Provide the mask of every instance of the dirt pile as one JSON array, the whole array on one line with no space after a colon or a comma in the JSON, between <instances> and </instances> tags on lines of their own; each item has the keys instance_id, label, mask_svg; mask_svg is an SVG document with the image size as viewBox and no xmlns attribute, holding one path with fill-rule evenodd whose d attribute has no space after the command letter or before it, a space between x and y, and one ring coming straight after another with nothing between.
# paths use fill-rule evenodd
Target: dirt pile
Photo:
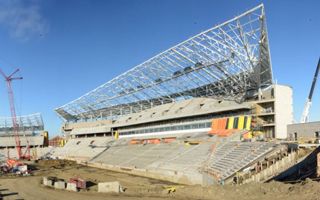
<instances>
[{"instance_id":1,"label":"dirt pile","mask_svg":"<svg viewBox=\"0 0 320 200\"><path fill-rule=\"evenodd\" d=\"M235 200L233 199L242 200L252 199L267 200L271 199L276 200L276 199L287 200L310 199L319 199L319 193L320 183L309 179L300 183L291 184L287 184L279 182L261 183L256 183L241 185L213 186L209 187L191 186L187 186L176 191L175 196L176 198L181 199L184 197L191 199L204 199Z\"/></svg>"},{"instance_id":2,"label":"dirt pile","mask_svg":"<svg viewBox=\"0 0 320 200\"><path fill-rule=\"evenodd\" d=\"M35 165L40 169L46 170L47 169L62 169L68 167L77 167L78 165L75 161L63 160L39 160Z\"/></svg>"},{"instance_id":3,"label":"dirt pile","mask_svg":"<svg viewBox=\"0 0 320 200\"><path fill-rule=\"evenodd\" d=\"M286 184L278 182L272 182L264 184L260 183L241 185L231 185L221 186L219 185L207 187L178 185L167 182L136 176L83 166L79 165L72 161L56 160L47 160L45 161L39 161L35 166L40 169L33 176L29 177L0 178L0 190L7 190L8 192L16 195L6 199L29 199L36 200L40 199L59 200L64 199L68 200L77 199L91 199L95 200L106 199L129 200L171 199L181 200L190 199L235 200L243 200L251 199L268 200L266 199L278 200L319 199L319 193L320 183L309 180L300 183L292 184ZM42 176L53 176L66 179L73 177L80 177L90 182L88 190L77 192L71 192L44 187L41 183ZM113 194L97 193L97 183L102 182L108 182L111 181L119 181L126 191L120 194Z\"/></svg>"}]
</instances>

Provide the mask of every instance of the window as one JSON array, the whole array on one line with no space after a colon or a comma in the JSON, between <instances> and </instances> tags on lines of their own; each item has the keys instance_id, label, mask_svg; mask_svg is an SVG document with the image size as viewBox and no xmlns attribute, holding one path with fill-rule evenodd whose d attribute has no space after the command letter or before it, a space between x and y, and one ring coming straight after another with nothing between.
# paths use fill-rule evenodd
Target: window
<instances>
[{"instance_id":1,"label":"window","mask_svg":"<svg viewBox=\"0 0 320 200\"><path fill-rule=\"evenodd\" d=\"M205 123L201 123L200 125L199 123L199 128L205 128Z\"/></svg>"},{"instance_id":2,"label":"window","mask_svg":"<svg viewBox=\"0 0 320 200\"><path fill-rule=\"evenodd\" d=\"M197 129L199 126L199 124L193 124L192 127L192 129Z\"/></svg>"}]
</instances>

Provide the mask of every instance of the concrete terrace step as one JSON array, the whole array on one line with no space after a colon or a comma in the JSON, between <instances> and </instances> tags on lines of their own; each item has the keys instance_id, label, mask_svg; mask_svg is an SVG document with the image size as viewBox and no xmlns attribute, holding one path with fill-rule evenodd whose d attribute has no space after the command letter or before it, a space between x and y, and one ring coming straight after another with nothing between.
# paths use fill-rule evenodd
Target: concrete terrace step
<instances>
[{"instance_id":1,"label":"concrete terrace step","mask_svg":"<svg viewBox=\"0 0 320 200\"><path fill-rule=\"evenodd\" d=\"M220 174L223 179L227 178L248 165L271 150L272 150L275 145L271 143L257 142L237 142L231 141L233 142L227 142L222 145L210 158L208 165L208 169L212 170L217 173Z\"/></svg>"}]
</instances>

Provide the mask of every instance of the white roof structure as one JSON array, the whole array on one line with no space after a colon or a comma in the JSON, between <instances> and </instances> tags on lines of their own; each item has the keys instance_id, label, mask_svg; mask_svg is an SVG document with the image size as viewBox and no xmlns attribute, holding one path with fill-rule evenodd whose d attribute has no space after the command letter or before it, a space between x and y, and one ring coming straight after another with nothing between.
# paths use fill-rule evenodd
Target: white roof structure
<instances>
[{"instance_id":1,"label":"white roof structure","mask_svg":"<svg viewBox=\"0 0 320 200\"><path fill-rule=\"evenodd\" d=\"M100 118L113 119L119 116L138 112L162 104L198 97L208 97L212 98L242 101L253 91L272 85L272 70L269 50L265 12L262 4L234 18L201 33L161 53L138 65L73 101L56 109L59 116L66 121L75 121L83 119L91 119Z\"/></svg>"},{"instance_id":2,"label":"white roof structure","mask_svg":"<svg viewBox=\"0 0 320 200\"><path fill-rule=\"evenodd\" d=\"M44 130L44 125L42 117L40 113L34 113L34 114L19 116L17 116L18 131L21 132L27 132L40 131ZM0 133L1 135L6 134L13 134L13 130L12 117L0 117Z\"/></svg>"}]
</instances>

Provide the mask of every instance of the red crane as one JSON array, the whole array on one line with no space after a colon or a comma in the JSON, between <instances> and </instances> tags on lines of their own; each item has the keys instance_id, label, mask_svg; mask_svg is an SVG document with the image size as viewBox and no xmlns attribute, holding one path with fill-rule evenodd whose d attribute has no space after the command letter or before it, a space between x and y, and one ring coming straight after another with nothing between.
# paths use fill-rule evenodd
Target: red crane
<instances>
[{"instance_id":1,"label":"red crane","mask_svg":"<svg viewBox=\"0 0 320 200\"><path fill-rule=\"evenodd\" d=\"M12 77L20 70L18 69L17 69L12 73L8 76L0 69L0 72L4 78L6 82L7 86L9 101L11 114L13 127L13 131L15 138L16 148L18 156L18 159L23 159L27 158L27 160L30 156L29 144L27 148L28 153L26 156L22 155L21 148L21 143L19 135L19 125L17 122L16 112L14 102L14 97L11 82L14 80L20 80L24 78L22 77Z\"/></svg>"}]
</instances>

